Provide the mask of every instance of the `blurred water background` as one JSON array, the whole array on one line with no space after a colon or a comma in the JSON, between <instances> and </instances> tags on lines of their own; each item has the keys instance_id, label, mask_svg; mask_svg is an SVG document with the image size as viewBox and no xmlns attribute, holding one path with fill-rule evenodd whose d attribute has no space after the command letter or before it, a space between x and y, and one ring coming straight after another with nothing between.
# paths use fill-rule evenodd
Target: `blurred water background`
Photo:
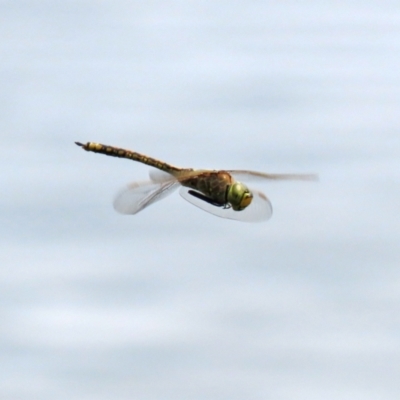
<instances>
[{"instance_id":1,"label":"blurred water background","mask_svg":"<svg viewBox=\"0 0 400 400\"><path fill-rule=\"evenodd\" d=\"M347 400L398 399L400 394L400 272L399 264L400 144L400 3L393 1L188 1L51 0L5 1L0 1L0 83L1 191L0 202L0 399L149 400ZM272 201L275 215L267 223L249 224L220 219L195 208L175 194L132 217L119 216L112 208L113 195L126 183L147 178L147 166L84 152L73 144L75 140L99 142L135 150L180 166L200 168L250 169L271 172L314 172L320 175L320 183L275 183L259 185Z\"/></svg>"}]
</instances>

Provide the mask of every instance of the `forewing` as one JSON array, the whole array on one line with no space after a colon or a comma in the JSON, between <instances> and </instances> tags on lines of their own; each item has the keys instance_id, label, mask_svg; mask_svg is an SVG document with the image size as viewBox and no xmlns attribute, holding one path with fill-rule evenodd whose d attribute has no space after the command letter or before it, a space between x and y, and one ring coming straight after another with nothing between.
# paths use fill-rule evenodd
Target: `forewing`
<instances>
[{"instance_id":1,"label":"forewing","mask_svg":"<svg viewBox=\"0 0 400 400\"><path fill-rule=\"evenodd\" d=\"M171 180L162 183L146 182L136 182L129 185L120 191L115 198L113 205L116 211L122 214L135 214L150 205L164 198L174 191L179 184L176 180Z\"/></svg>"},{"instance_id":2,"label":"forewing","mask_svg":"<svg viewBox=\"0 0 400 400\"><path fill-rule=\"evenodd\" d=\"M203 210L222 218L230 219L247 222L259 222L264 221L270 218L272 214L272 205L266 196L262 193L255 190L250 190L253 194L253 199L250 205L242 211L235 211L231 208L218 207L213 205L190 194L188 188L182 186L180 190L180 194L184 199Z\"/></svg>"},{"instance_id":3,"label":"forewing","mask_svg":"<svg viewBox=\"0 0 400 400\"><path fill-rule=\"evenodd\" d=\"M236 180L246 182L256 182L268 180L287 180L314 181L318 180L318 176L314 174L271 174L260 172L255 171L239 170L227 170Z\"/></svg>"}]
</instances>

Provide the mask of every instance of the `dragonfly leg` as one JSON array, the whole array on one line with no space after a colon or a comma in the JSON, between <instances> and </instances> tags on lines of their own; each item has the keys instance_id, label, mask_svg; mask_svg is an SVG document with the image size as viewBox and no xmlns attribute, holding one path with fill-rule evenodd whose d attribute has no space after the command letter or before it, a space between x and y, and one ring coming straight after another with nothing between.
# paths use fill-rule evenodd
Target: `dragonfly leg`
<instances>
[{"instance_id":1,"label":"dragonfly leg","mask_svg":"<svg viewBox=\"0 0 400 400\"><path fill-rule=\"evenodd\" d=\"M195 197L208 203L217 207L222 207L226 208L226 204L221 204L210 198L206 196L199 192L193 190L189 190L188 193Z\"/></svg>"}]
</instances>

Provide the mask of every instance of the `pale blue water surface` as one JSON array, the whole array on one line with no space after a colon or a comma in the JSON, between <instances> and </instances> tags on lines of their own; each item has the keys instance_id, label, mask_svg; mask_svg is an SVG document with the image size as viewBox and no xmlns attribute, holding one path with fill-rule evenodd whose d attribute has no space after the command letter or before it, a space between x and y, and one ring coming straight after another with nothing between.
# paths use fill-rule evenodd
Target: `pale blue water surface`
<instances>
[{"instance_id":1,"label":"pale blue water surface","mask_svg":"<svg viewBox=\"0 0 400 400\"><path fill-rule=\"evenodd\" d=\"M57 1L0 1L0 135L1 139L0 302L0 399L149 400L348 400L398 399L400 394L400 217L400 3L392 1L283 2L265 1ZM77 141L94 141L132 149L185 167L250 169L273 172L317 172L320 183L271 183L258 186L271 198L275 213L268 223L248 224L220 219L199 210L175 194L132 217L119 216L111 207L115 191L130 181L147 179L147 166L84 152L73 144Z\"/></svg>"}]
</instances>

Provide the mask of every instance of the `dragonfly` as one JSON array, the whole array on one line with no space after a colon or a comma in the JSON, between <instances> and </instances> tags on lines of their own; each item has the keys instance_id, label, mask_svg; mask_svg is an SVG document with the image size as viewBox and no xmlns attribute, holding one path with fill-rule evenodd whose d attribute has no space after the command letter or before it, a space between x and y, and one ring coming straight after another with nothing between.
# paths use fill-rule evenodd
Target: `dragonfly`
<instances>
[{"instance_id":1,"label":"dragonfly","mask_svg":"<svg viewBox=\"0 0 400 400\"><path fill-rule=\"evenodd\" d=\"M247 222L265 221L272 216L272 205L265 194L247 186L244 182L292 180L299 180L308 181L317 179L316 174L273 174L254 171L240 170L216 170L185 168L181 168L142 154L129 150L93 142L82 143L76 141L75 144L87 151L115 157L124 158L142 163L156 169L150 171L150 180L141 182L135 182L128 185L117 194L113 204L116 211L122 214L133 215L167 196L179 187L182 198L203 210L219 217Z\"/></svg>"}]
</instances>

